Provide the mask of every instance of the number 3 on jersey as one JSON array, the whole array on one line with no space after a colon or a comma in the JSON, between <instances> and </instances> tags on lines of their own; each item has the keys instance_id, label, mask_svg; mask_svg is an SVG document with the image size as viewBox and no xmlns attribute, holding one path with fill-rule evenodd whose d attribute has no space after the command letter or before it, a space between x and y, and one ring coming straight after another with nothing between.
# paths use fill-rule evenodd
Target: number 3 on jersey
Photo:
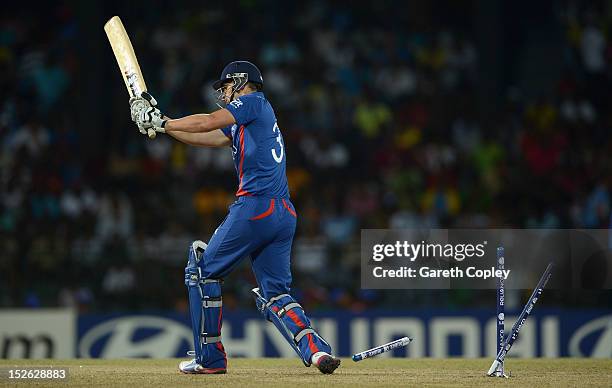
<instances>
[{"instance_id":1,"label":"number 3 on jersey","mask_svg":"<svg viewBox=\"0 0 612 388\"><path fill-rule=\"evenodd\" d=\"M275 123L273 127L273 131L274 133L278 133L276 140L278 143L280 147L280 157L277 153L275 148L271 148L271 152L274 159L277 163L281 163L283 159L284 155L284 149L282 137L280 130L277 123Z\"/></svg>"}]
</instances>

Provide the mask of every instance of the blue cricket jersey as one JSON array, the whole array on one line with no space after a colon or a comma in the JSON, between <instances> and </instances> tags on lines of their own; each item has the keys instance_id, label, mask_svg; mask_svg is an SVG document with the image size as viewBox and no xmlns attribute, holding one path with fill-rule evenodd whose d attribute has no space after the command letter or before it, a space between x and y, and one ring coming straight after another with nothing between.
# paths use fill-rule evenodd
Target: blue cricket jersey
<instances>
[{"instance_id":1,"label":"blue cricket jersey","mask_svg":"<svg viewBox=\"0 0 612 388\"><path fill-rule=\"evenodd\" d=\"M276 118L273 108L262 92L255 92L240 97L230 102L226 107L235 118L236 124L222 129L223 133L232 140L232 155L239 181L236 196L256 196L272 198L289 198L289 193L286 175L286 157L283 139Z\"/></svg>"}]
</instances>

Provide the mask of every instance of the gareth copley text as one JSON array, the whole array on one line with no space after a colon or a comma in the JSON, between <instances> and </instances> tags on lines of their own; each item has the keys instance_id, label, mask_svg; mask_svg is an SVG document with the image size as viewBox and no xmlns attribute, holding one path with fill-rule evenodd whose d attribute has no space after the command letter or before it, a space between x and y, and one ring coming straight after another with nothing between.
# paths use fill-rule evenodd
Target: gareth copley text
<instances>
[{"instance_id":1,"label":"gareth copley text","mask_svg":"<svg viewBox=\"0 0 612 388\"><path fill-rule=\"evenodd\" d=\"M427 267L416 268L403 267L391 269L380 267L374 267L372 273L375 278L465 278L476 278L484 280L491 278L502 278L506 280L512 270L498 270L493 267L485 269L479 269L475 267L470 267L463 269L454 267L449 269L435 269Z\"/></svg>"}]
</instances>

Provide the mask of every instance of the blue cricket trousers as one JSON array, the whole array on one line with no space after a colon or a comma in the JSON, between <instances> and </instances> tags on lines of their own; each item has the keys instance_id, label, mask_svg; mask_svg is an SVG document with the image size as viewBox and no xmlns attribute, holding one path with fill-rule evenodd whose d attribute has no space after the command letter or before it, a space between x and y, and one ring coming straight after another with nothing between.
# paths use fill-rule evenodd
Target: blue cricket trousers
<instances>
[{"instance_id":1,"label":"blue cricket trousers","mask_svg":"<svg viewBox=\"0 0 612 388\"><path fill-rule=\"evenodd\" d=\"M200 264L203 277L215 279L223 278L228 275L237 264L246 256L251 257L253 271L263 296L267 299L271 297L289 292L292 279L290 268L290 256L293 238L295 233L297 215L291 201L286 198L266 198L247 196L241 196L230 206L228 215L212 236Z\"/></svg>"}]
</instances>

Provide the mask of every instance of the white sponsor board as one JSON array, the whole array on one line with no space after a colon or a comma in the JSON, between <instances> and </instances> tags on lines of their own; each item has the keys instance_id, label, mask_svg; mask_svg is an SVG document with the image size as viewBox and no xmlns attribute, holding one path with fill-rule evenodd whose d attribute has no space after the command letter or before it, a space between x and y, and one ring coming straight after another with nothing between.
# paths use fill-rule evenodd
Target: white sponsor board
<instances>
[{"instance_id":1,"label":"white sponsor board","mask_svg":"<svg viewBox=\"0 0 612 388\"><path fill-rule=\"evenodd\" d=\"M76 313L70 309L5 309L0 311L0 358L8 359L27 358L73 358L75 354L76 322Z\"/></svg>"}]
</instances>

